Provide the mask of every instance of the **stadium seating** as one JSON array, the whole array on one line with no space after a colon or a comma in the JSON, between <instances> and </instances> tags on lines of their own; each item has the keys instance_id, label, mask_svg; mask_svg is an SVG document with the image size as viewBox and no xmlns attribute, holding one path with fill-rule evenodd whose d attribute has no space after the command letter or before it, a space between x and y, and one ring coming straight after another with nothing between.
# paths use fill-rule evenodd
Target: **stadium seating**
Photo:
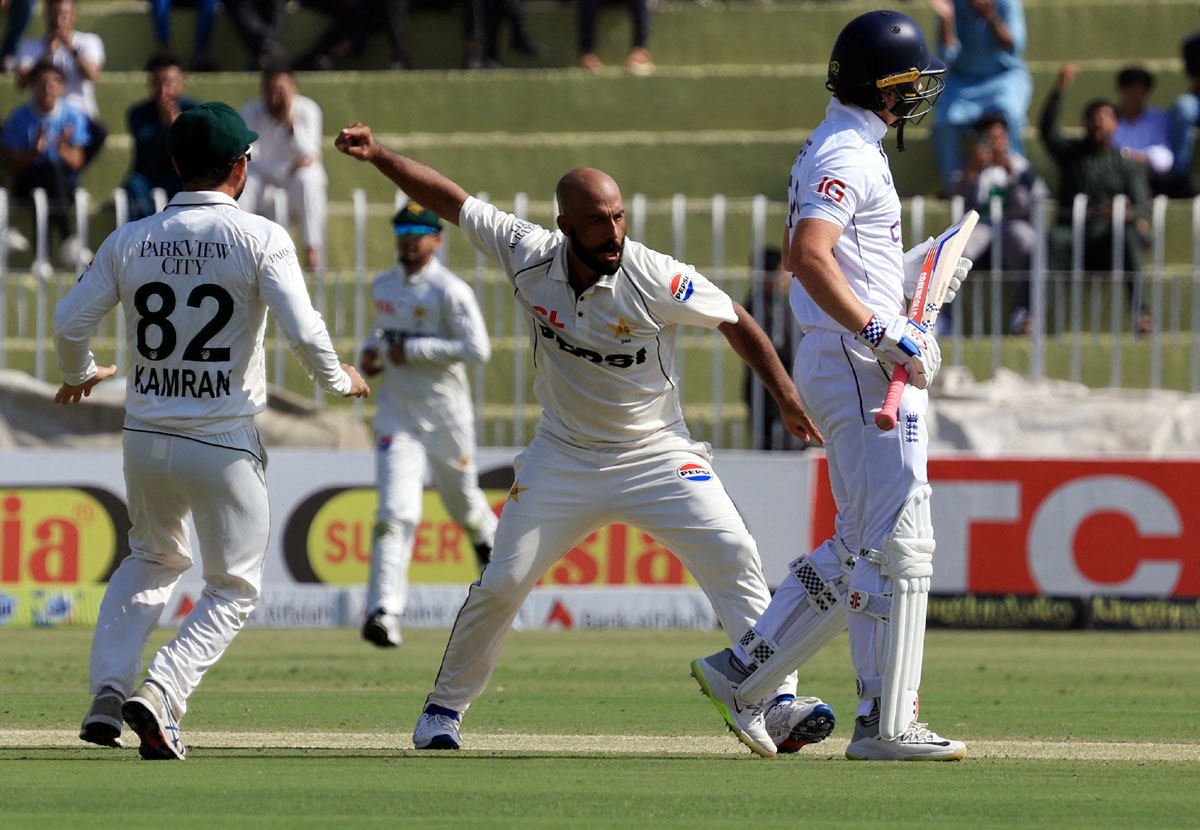
<instances>
[{"instance_id":1,"label":"stadium seating","mask_svg":"<svg viewBox=\"0 0 1200 830\"><path fill-rule=\"evenodd\" d=\"M371 123L389 145L431 163L475 192L485 191L506 207L521 190L533 199L532 218L547 223L553 183L564 170L580 165L598 166L616 175L628 197L638 192L650 197L645 242L674 252L670 200L675 193L689 197L686 258L705 270L712 266L713 247L707 227L708 199L723 193L736 208L723 266L745 270L749 249L749 198L760 193L772 198L771 227L778 225L788 169L795 152L823 114L825 64L831 43L845 20L875 4L803 2L660 2L652 12L650 44L658 70L648 77L635 77L618 68L629 41L629 17L622 3L605 5L600 16L597 53L611 67L592 73L575 68L575 8L560 0L526 0L528 27L549 48L537 59L505 52L500 71L458 70L462 50L457 6L418 4L411 23L413 72L387 71L388 49L380 36L332 72L298 74L299 89L323 106L331 187L329 264L335 269L351 269L355 261L350 190L365 188L376 233L369 239L366 268L373 271L390 262L390 239L384 230L395 190L375 172L333 152L332 139L341 125L358 119ZM1033 119L1063 60L1078 62L1081 75L1066 97L1064 123L1071 127L1086 100L1113 95L1116 70L1133 61L1154 70L1159 80L1151 103L1165 107L1184 84L1177 44L1200 25L1194 5L1176 2L1026 0L1030 63L1035 79ZM107 148L81 179L94 198L91 237L93 248L113 225L109 197L129 166L130 142L123 113L147 93L142 65L154 46L146 4L129 0L91 0L81 5L78 29L102 34L108 50L108 64L98 89L101 112L111 131ZM213 52L224 72L188 75L188 95L240 105L258 93L258 74L246 70L247 57L223 12L218 17ZM902 196L937 193L926 124L906 133L907 152L891 156ZM1176 203L1169 211L1167 264L1178 269L1191 261L1190 204ZM294 56L313 41L325 20L301 9L290 12L286 32L287 51ZM728 366L724 382L730 417L742 420L739 367ZM186 59L194 12L184 8L173 13L175 40ZM503 389L513 382L506 371L488 383L489 407L512 408ZM1053 172L1032 129L1027 134L1029 154L1053 187ZM467 270L475 261L460 237L451 236L452 266ZM697 338L687 352L692 375L709 360L708 342ZM923 2L910 0L901 7L933 32L933 17ZM0 111L7 112L25 96L8 83L0 91ZM513 364L511 331L497 342L499 362ZM930 223L945 217L945 205L931 207Z\"/></svg>"},{"instance_id":2,"label":"stadium seating","mask_svg":"<svg viewBox=\"0 0 1200 830\"><path fill-rule=\"evenodd\" d=\"M418 8L412 23L414 72L375 70L302 75L300 89L321 103L330 137L342 123L362 119L475 190L507 195L522 190L548 195L559 172L576 164L592 164L612 171L627 189L654 197L764 194L781 199L788 166L804 132L820 121L827 98L822 85L828 48L843 22L867 4L729 2L724 4L662 3L653 11L651 44L659 71L649 78L633 77L614 67L594 74L574 69L574 10L570 3L532 0L525 5L530 27L549 48L541 58L504 54L508 70L467 72L455 69L461 56L456 8ZM1032 0L1026 3L1037 107L1063 59L1081 63L1081 78L1067 96L1065 121L1090 98L1112 94L1116 68L1138 60L1159 73L1153 102L1164 106L1183 83L1177 41L1200 22L1188 4L1119 2L1099 5L1071 0ZM82 6L79 29L102 34L108 48L108 66L99 88L100 107L112 133L104 161L88 170L82 184L96 194L112 190L128 165L129 142L123 121L126 108L145 94L145 80L139 69L153 47L149 17L142 2L95 0ZM934 193L937 188L924 128L908 131L909 150L892 158L902 194ZM253 73L236 71L188 77L192 95L239 104L257 93L257 78ZM627 13L620 5L603 8L598 53L617 68L629 35ZM353 187L366 187L372 199L387 197L388 183L342 159L328 159L339 200ZM245 70L246 56L224 15L219 15L213 50L226 70ZM315 13L299 9L290 14L286 30L289 53L295 54L311 42L324 22ZM386 45L377 36L364 54L346 59L347 70L387 66ZM190 44L191 10L175 11L175 42ZM6 113L23 95L10 86L0 91L0 108ZM908 10L932 31L932 16L921 3ZM1049 169L1032 134L1030 152L1040 169Z\"/></svg>"}]
</instances>

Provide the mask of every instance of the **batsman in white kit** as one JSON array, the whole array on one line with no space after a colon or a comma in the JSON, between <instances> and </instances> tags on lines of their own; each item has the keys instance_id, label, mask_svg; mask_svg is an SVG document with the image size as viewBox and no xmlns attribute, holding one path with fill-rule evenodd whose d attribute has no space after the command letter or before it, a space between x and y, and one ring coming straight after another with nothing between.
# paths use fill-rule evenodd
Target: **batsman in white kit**
<instances>
[{"instance_id":1,"label":"batsman in white kit","mask_svg":"<svg viewBox=\"0 0 1200 830\"><path fill-rule=\"evenodd\" d=\"M340 131L337 148L375 166L416 201L461 228L473 245L500 265L529 324L537 396L544 409L535 437L515 461L515 479L499 520L492 557L458 615L433 689L413 731L417 749L459 749L461 718L489 680L512 622L531 588L562 555L605 524L620 522L648 533L682 560L709 598L726 632L736 636L765 610L770 598L754 541L712 467L709 447L692 439L683 420L674 365L675 337L681 323L719 329L777 400L790 431L804 439L820 440L768 338L745 310L693 268L626 238L624 209L617 182L599 170L583 168L569 172L558 182L558 230L547 230L473 197L435 170L377 145L368 127L357 124ZM817 698L795 697L796 677L785 672L771 692L766 723L786 752L825 738L833 728L833 711ZM762 753L775 755L776 743Z\"/></svg>"},{"instance_id":2,"label":"batsman in white kit","mask_svg":"<svg viewBox=\"0 0 1200 830\"><path fill-rule=\"evenodd\" d=\"M905 254L901 237L901 207L882 142L890 126L897 126L901 150L903 126L929 113L943 85L944 64L929 53L923 33L913 20L899 12L875 11L855 17L840 33L830 56L827 87L833 94L824 119L799 152L791 172L784 260L795 277L789 301L803 333L793 366L797 389L824 435L830 482L837 509L834 536L793 562L766 612L748 629L733 648L692 662L693 673L729 722L761 742L769 740L760 711L775 682L801 665L848 626L859 700L854 731L846 757L869 760L953 760L966 756L964 743L940 737L917 719L917 694L921 678L925 617L934 548L927 474L926 389L941 364L936 338L905 316L905 294L912 295L932 239ZM875 425L895 368L903 365L912 380L900 397L898 428L886 432ZM946 298L951 300L971 263L953 256Z\"/></svg>"},{"instance_id":3,"label":"batsman in white kit","mask_svg":"<svg viewBox=\"0 0 1200 830\"><path fill-rule=\"evenodd\" d=\"M491 347L483 317L472 289L434 256L442 242L442 221L431 211L411 201L393 216L398 265L373 279L372 296L377 318L360 357L360 367L367 377L384 372L375 424L378 512L374 531L363 638L382 648L401 644L399 620L405 606L409 569L417 527L420 521L426 468L451 517L469 536L480 569L489 562L497 521L478 482L473 407L464 362L484 363L490 358Z\"/></svg>"},{"instance_id":4,"label":"batsman in white kit","mask_svg":"<svg viewBox=\"0 0 1200 830\"><path fill-rule=\"evenodd\" d=\"M54 314L56 349L64 381L54 400L62 405L77 403L118 367L97 367L89 341L103 317L119 303L123 315L131 363L127 377L123 451L130 528L129 553L112 575L100 607L90 660L90 689L95 697L79 731L83 741L120 748L123 721L138 735L143 759L184 759L186 750L179 728L190 695L237 634L258 600L270 525L264 453L253 419L267 404L263 339L269 307L306 370L331 394L366 397L369 389L354 367L339 362L322 318L312 307L291 239L281 225L239 210L235 200L246 181L250 146L256 136L230 106L212 101L178 115L168 134L168 148L186 187L161 212L114 230ZM192 564L188 516L194 521L206 586L175 637L157 651L140 686L142 651L179 578Z\"/></svg>"}]
</instances>

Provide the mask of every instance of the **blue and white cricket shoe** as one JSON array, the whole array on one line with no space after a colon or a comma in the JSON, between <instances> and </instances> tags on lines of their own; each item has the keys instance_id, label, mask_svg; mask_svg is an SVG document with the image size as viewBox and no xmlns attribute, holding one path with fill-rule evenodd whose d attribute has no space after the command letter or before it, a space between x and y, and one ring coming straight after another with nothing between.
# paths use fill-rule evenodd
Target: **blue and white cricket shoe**
<instances>
[{"instance_id":1,"label":"blue and white cricket shoe","mask_svg":"<svg viewBox=\"0 0 1200 830\"><path fill-rule=\"evenodd\" d=\"M460 731L461 714L456 711L433 704L427 704L416 724L413 734L413 741L415 749L458 750L461 744Z\"/></svg>"},{"instance_id":2,"label":"blue and white cricket shoe","mask_svg":"<svg viewBox=\"0 0 1200 830\"><path fill-rule=\"evenodd\" d=\"M124 720L141 739L139 750L141 758L148 760L184 760L187 751L182 741L179 723L161 686L153 680L147 680L127 699L121 709Z\"/></svg>"},{"instance_id":3,"label":"blue and white cricket shoe","mask_svg":"<svg viewBox=\"0 0 1200 830\"><path fill-rule=\"evenodd\" d=\"M767 731L774 742L779 753L794 753L806 745L820 742L831 735L835 726L835 717L832 708L817 697L797 697L785 696L768 705L764 717Z\"/></svg>"}]
</instances>

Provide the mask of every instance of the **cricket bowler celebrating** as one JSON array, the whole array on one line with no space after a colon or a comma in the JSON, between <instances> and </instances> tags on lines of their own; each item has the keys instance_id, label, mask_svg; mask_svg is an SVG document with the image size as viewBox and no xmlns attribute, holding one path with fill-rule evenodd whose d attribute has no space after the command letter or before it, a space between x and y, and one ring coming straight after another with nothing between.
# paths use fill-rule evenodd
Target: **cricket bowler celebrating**
<instances>
[{"instance_id":1,"label":"cricket bowler celebrating","mask_svg":"<svg viewBox=\"0 0 1200 830\"><path fill-rule=\"evenodd\" d=\"M267 404L263 341L269 307L305 368L332 395L367 397L369 388L352 366L340 364L323 321L311 305L292 241L281 225L240 210L235 200L245 185L254 134L226 103L210 102L180 114L169 129L167 147L185 186L161 212L117 229L102 243L92 262L54 312L58 365L65 379L54 400L62 405L77 403L118 367L97 367L89 343L98 323L120 303L132 362L127 382L123 451L130 528L129 553L111 577L102 602L91 651L90 686L95 698L81 726L82 740L119 748L123 719L139 737L143 759L183 759L186 751L179 728L190 695L238 632L257 602L269 531L266 459L253 419ZM157 651L140 686L141 655L178 579L192 564L188 523L193 518L202 558L205 587L174 638Z\"/></svg>"},{"instance_id":2,"label":"cricket bowler celebrating","mask_svg":"<svg viewBox=\"0 0 1200 830\"><path fill-rule=\"evenodd\" d=\"M827 87L833 94L825 118L799 152L791 172L787 226L784 238L785 262L795 277L789 302L803 332L793 367L797 388L825 437L830 484L837 506L836 535L793 563L767 610L732 649L692 662L693 673L727 719L761 741L769 740L761 720L754 721L754 710L772 690L771 681L796 669L848 625L859 700L854 733L845 755L854 760L951 760L965 757L965 744L940 737L916 720L925 617L934 546L927 475L926 389L942 362L936 339L904 316L906 292L911 294L928 243L905 255L901 239L901 208L882 143L889 127L916 121L929 112L941 90L944 65L929 53L922 31L910 17L893 11L874 11L855 18L840 32L830 58ZM913 381L901 397L898 428L881 432L874 418L886 396L893 367L903 364ZM954 290L971 263L960 259L951 284Z\"/></svg>"},{"instance_id":3,"label":"cricket bowler celebrating","mask_svg":"<svg viewBox=\"0 0 1200 830\"><path fill-rule=\"evenodd\" d=\"M558 230L547 230L469 196L463 188L429 167L380 146L364 124L344 128L335 142L340 151L372 164L421 205L460 227L474 246L500 264L529 323L536 374L535 391L544 410L535 437L515 461L515 479L499 520L492 557L458 615L433 689L413 732L417 749L459 749L461 716L486 687L515 614L540 577L571 548L607 523L621 522L651 535L680 558L706 593L726 631L737 637L767 607L769 595L754 541L712 468L708 447L691 439L682 416L674 367L675 337L680 323L719 329L779 403L786 425L800 438L820 440L790 380L764 332L741 307L694 269L625 237L625 215L618 183L598 169L581 168L568 172L557 185ZM794 698L795 678L786 671L768 697L767 724L786 751L825 738L833 728L833 712L817 698ZM775 742L763 754L775 755Z\"/></svg>"},{"instance_id":4,"label":"cricket bowler celebrating","mask_svg":"<svg viewBox=\"0 0 1200 830\"><path fill-rule=\"evenodd\" d=\"M378 512L374 531L363 638L384 649L401 643L399 619L405 607L409 568L416 531L421 516L426 466L450 516L470 537L480 569L489 562L497 519L478 484L473 409L464 361L485 363L492 353L484 320L472 289L434 257L442 242L442 221L437 215L415 202L408 202L393 218L398 265L375 276L371 291L377 319L360 356L360 367L368 377L383 372L375 423Z\"/></svg>"}]
</instances>

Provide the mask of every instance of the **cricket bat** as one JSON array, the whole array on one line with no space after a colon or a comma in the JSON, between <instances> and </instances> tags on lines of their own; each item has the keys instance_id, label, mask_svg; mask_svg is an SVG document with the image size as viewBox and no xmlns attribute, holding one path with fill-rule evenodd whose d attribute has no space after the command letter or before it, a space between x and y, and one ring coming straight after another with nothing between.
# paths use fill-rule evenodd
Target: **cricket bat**
<instances>
[{"instance_id":1,"label":"cricket bat","mask_svg":"<svg viewBox=\"0 0 1200 830\"><path fill-rule=\"evenodd\" d=\"M969 210L959 220L937 237L923 262L909 310L909 318L928 329L935 323L952 277L965 246L979 218L977 211ZM893 429L896 423L899 403L909 376L904 366L897 363L881 410L875 418L876 426L885 431Z\"/></svg>"}]
</instances>

